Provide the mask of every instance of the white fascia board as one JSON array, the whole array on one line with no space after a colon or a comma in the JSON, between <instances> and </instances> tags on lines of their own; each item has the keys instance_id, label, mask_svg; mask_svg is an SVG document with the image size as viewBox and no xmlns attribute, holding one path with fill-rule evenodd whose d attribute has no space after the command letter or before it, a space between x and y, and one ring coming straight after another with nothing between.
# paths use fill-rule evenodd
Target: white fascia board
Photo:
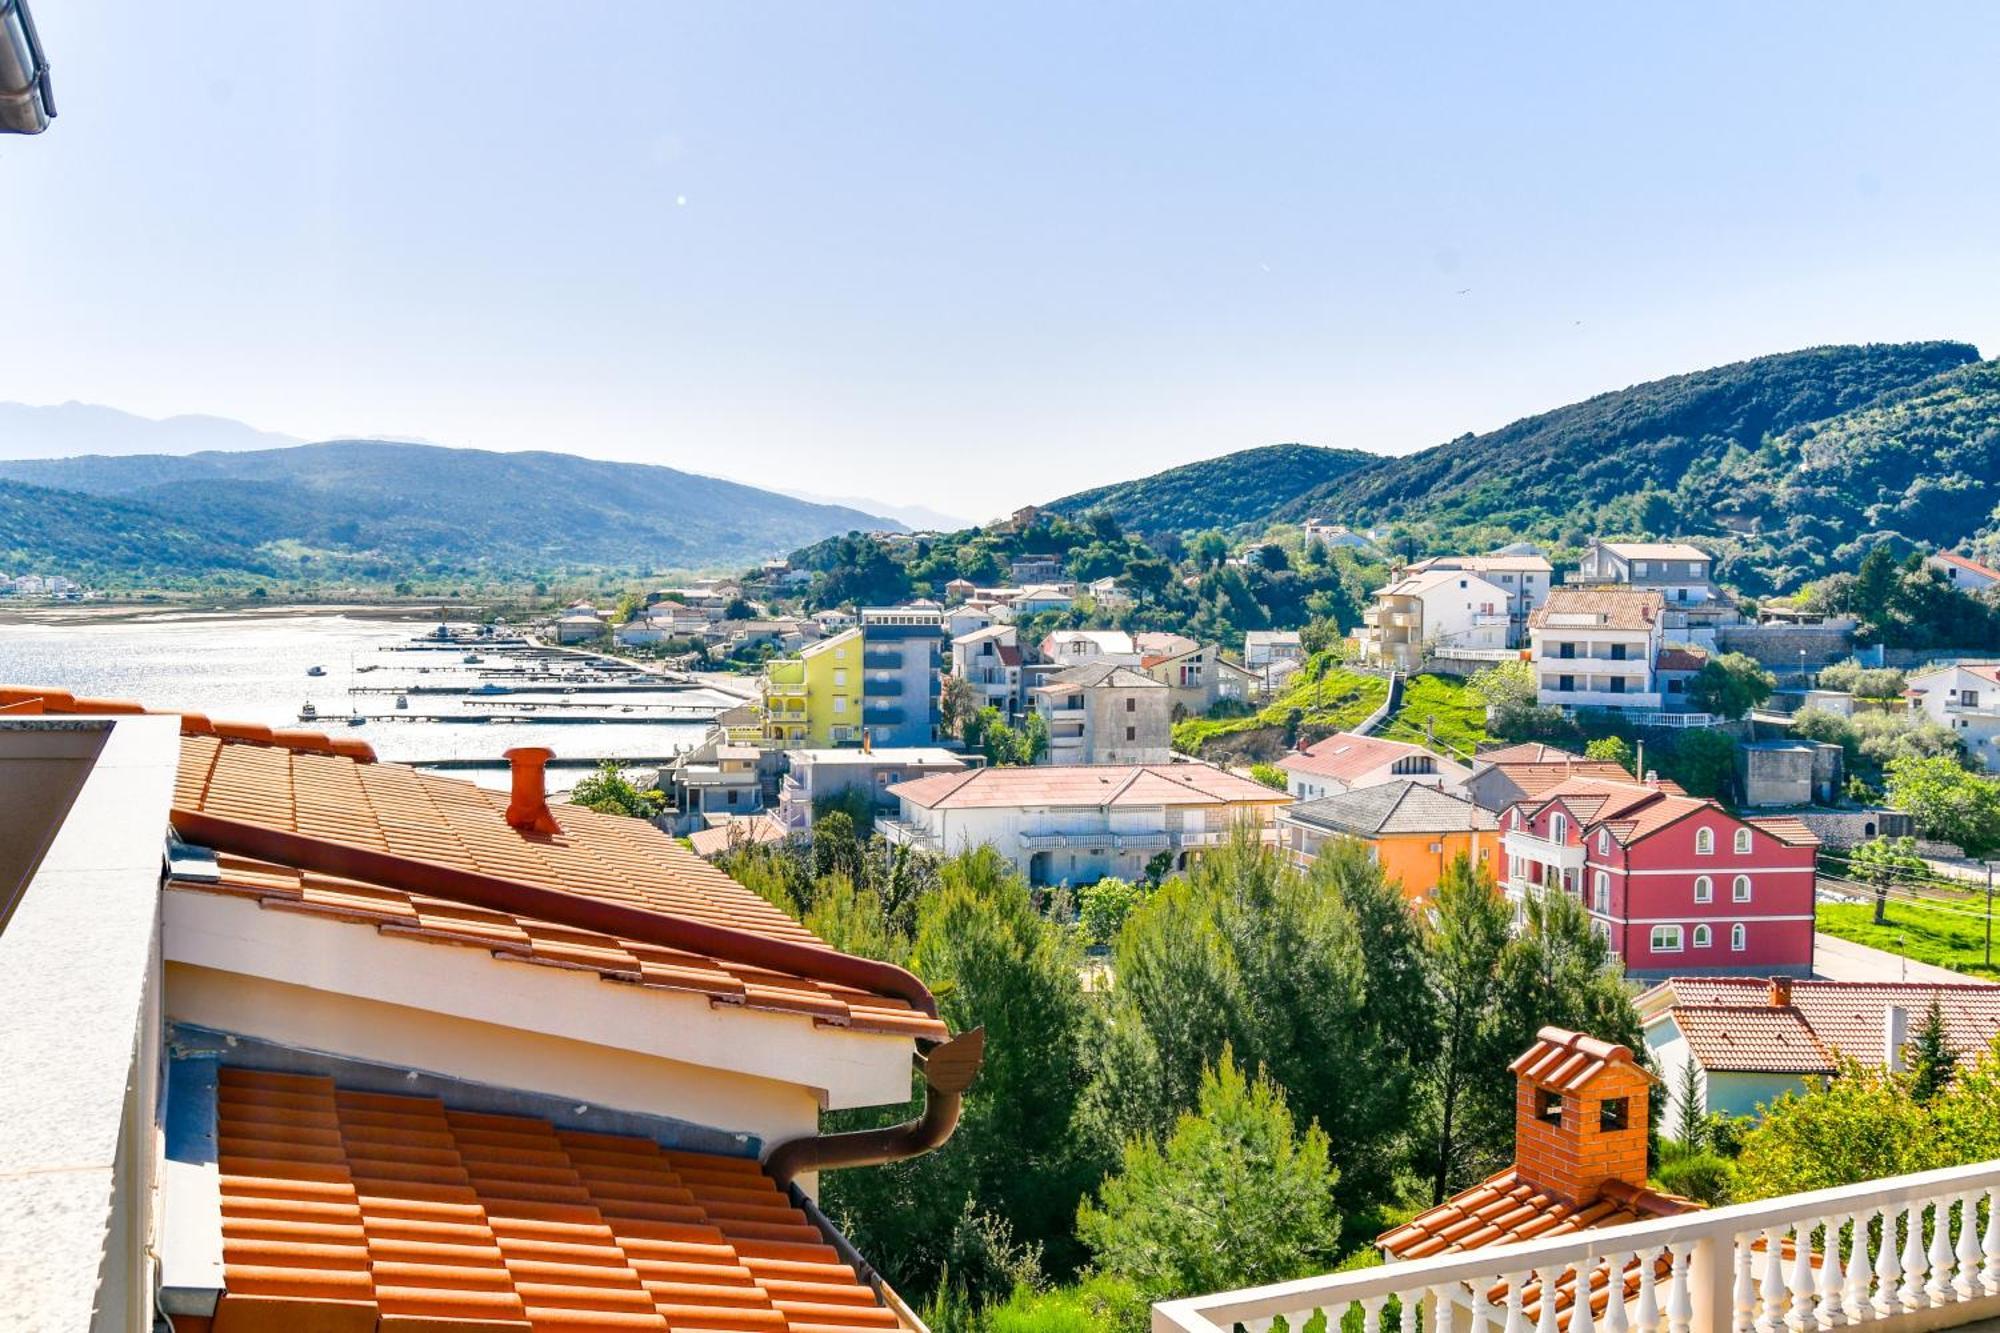
<instances>
[{"instance_id":1,"label":"white fascia board","mask_svg":"<svg viewBox=\"0 0 2000 1333\"><path fill-rule=\"evenodd\" d=\"M595 971L502 961L485 948L394 937L363 924L262 907L251 899L175 888L165 894L163 940L166 960L618 1049L813 1089L826 1110L907 1102L913 1045L909 1037L820 1026L810 1017L713 1004L705 995L608 981Z\"/></svg>"}]
</instances>

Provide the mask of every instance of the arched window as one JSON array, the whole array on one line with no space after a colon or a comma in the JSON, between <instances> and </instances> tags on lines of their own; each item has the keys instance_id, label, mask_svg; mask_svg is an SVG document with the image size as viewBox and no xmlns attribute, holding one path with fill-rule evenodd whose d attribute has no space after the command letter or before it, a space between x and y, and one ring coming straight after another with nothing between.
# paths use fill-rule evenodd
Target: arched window
<instances>
[{"instance_id":1,"label":"arched window","mask_svg":"<svg viewBox=\"0 0 2000 1333\"><path fill-rule=\"evenodd\" d=\"M1692 935L1692 948L1709 948L1712 942L1712 935L1711 928L1705 924L1699 924L1694 927Z\"/></svg>"},{"instance_id":2,"label":"arched window","mask_svg":"<svg viewBox=\"0 0 2000 1333\"><path fill-rule=\"evenodd\" d=\"M1695 852L1699 855L1711 855L1714 851L1714 834L1712 829L1702 828L1696 831Z\"/></svg>"},{"instance_id":3,"label":"arched window","mask_svg":"<svg viewBox=\"0 0 2000 1333\"><path fill-rule=\"evenodd\" d=\"M1595 872L1593 888L1593 911L1603 915L1609 915L1609 891L1610 887L1608 874L1602 870Z\"/></svg>"},{"instance_id":4,"label":"arched window","mask_svg":"<svg viewBox=\"0 0 2000 1333\"><path fill-rule=\"evenodd\" d=\"M1740 828L1735 831L1734 838L1734 853L1739 854L1749 854L1752 849L1752 836L1749 828Z\"/></svg>"},{"instance_id":5,"label":"arched window","mask_svg":"<svg viewBox=\"0 0 2000 1333\"><path fill-rule=\"evenodd\" d=\"M1747 933L1745 925L1739 922L1732 925L1730 946L1733 951L1742 951L1746 948L1747 940Z\"/></svg>"},{"instance_id":6,"label":"arched window","mask_svg":"<svg viewBox=\"0 0 2000 1333\"><path fill-rule=\"evenodd\" d=\"M1695 880L1694 891L1694 902L1699 903L1707 903L1713 901L1713 880L1707 876L1700 876Z\"/></svg>"},{"instance_id":7,"label":"arched window","mask_svg":"<svg viewBox=\"0 0 2000 1333\"><path fill-rule=\"evenodd\" d=\"M1598 838L1598 852L1602 855L1608 855L1610 851L1611 838L1608 829L1601 829Z\"/></svg>"},{"instance_id":8,"label":"arched window","mask_svg":"<svg viewBox=\"0 0 2000 1333\"><path fill-rule=\"evenodd\" d=\"M1752 887L1750 878L1746 875L1739 875L1734 878L1732 889L1732 898L1734 902L1741 903L1750 902L1752 897Z\"/></svg>"},{"instance_id":9,"label":"arched window","mask_svg":"<svg viewBox=\"0 0 2000 1333\"><path fill-rule=\"evenodd\" d=\"M1568 821L1565 815L1559 812L1552 816L1551 823L1551 840L1559 844L1567 842Z\"/></svg>"}]
</instances>

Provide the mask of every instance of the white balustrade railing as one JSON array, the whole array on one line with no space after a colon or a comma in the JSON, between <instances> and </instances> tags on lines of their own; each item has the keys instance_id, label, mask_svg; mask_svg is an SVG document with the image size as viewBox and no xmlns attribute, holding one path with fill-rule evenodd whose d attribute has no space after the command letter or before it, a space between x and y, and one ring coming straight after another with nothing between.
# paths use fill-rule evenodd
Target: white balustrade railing
<instances>
[{"instance_id":1,"label":"white balustrade railing","mask_svg":"<svg viewBox=\"0 0 2000 1333\"><path fill-rule=\"evenodd\" d=\"M1155 1304L1153 1333L1268 1333L1279 1319L1293 1333L1322 1313L1326 1333L1668 1333L1799 1333L1872 1322L1930 1331L2000 1317L2000 1160L1360 1270Z\"/></svg>"}]
</instances>

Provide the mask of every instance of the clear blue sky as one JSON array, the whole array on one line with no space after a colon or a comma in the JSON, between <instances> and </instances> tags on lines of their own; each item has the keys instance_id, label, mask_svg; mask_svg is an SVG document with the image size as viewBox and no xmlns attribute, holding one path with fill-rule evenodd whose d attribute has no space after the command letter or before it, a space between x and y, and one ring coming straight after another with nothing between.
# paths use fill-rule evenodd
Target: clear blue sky
<instances>
[{"instance_id":1,"label":"clear blue sky","mask_svg":"<svg viewBox=\"0 0 2000 1333\"><path fill-rule=\"evenodd\" d=\"M501 449L545 447L984 514L1182 461L1284 439L1401 452L1655 375L1818 342L1957 337L2000 353L2000 148L1995 132L2000 18L1985 4L1270 6L1229 4L451 3L38 0L62 116L45 137L0 141L0 400L98 402L150 415L206 411L307 437L380 431Z\"/></svg>"}]
</instances>

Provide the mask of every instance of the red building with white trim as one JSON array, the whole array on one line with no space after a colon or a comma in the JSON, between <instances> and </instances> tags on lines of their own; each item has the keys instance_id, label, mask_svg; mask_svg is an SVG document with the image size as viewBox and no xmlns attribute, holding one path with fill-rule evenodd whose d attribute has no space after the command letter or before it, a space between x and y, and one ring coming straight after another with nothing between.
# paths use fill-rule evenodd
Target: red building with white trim
<instances>
[{"instance_id":1,"label":"red building with white trim","mask_svg":"<svg viewBox=\"0 0 2000 1333\"><path fill-rule=\"evenodd\" d=\"M1817 838L1798 820L1787 817L1737 818L1714 802L1659 785L1575 777L1511 807L1501 820L1508 895L1516 898L1555 887L1580 898L1598 931L1607 937L1629 973L1640 975L1811 975L1813 960L1814 893Z\"/></svg>"}]
</instances>

